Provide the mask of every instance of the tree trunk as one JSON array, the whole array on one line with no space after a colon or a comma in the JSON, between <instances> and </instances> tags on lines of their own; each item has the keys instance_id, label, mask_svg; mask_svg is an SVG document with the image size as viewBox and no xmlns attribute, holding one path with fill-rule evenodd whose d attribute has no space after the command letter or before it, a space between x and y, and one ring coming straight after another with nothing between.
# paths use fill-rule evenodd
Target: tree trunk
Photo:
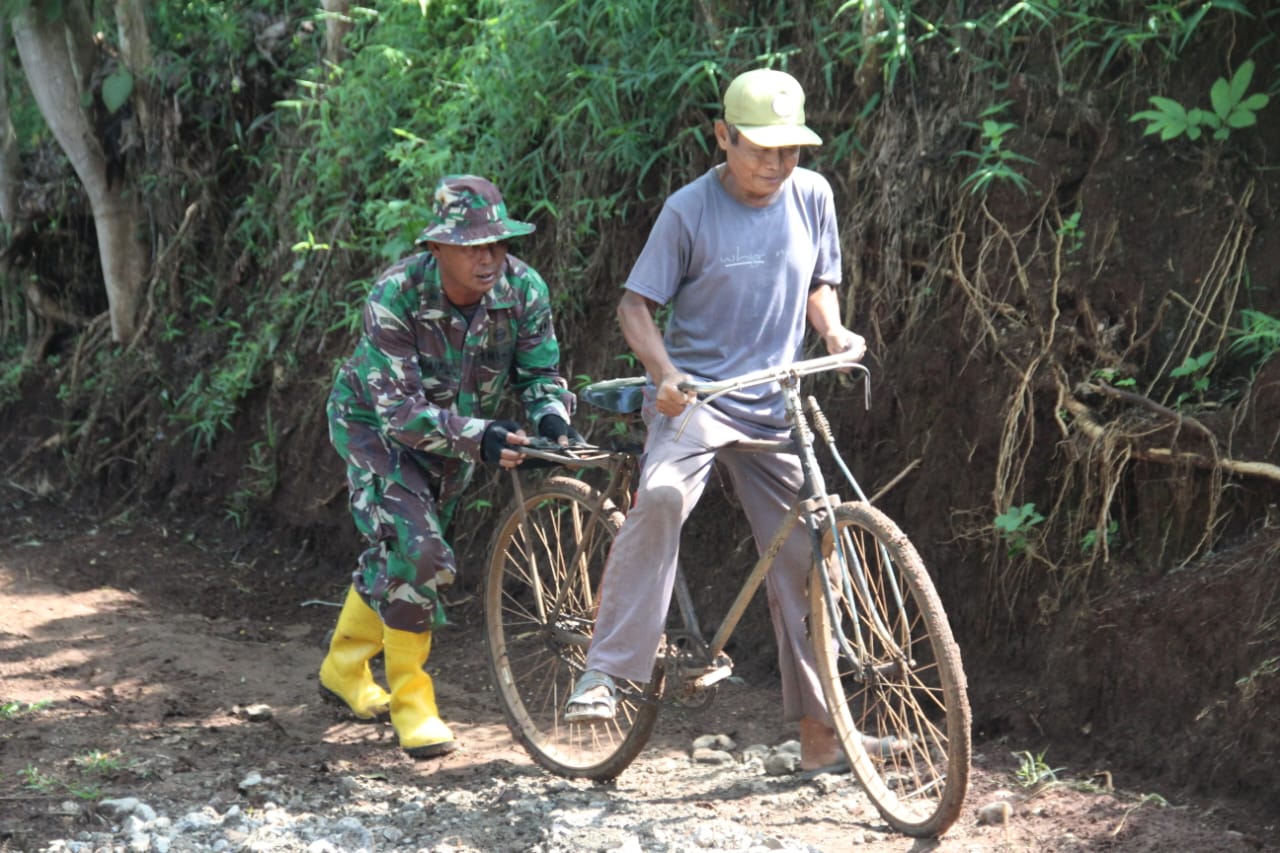
<instances>
[{"instance_id":1,"label":"tree trunk","mask_svg":"<svg viewBox=\"0 0 1280 853\"><path fill-rule=\"evenodd\" d=\"M0 16L0 217L5 227L5 244L0 254L0 338L21 331L24 313L19 284L12 279L14 237L18 227L18 195L20 164L15 132L10 117L8 95L9 77L10 29L8 19ZM30 320L29 312L26 316Z\"/></svg>"},{"instance_id":2,"label":"tree trunk","mask_svg":"<svg viewBox=\"0 0 1280 853\"><path fill-rule=\"evenodd\" d=\"M133 76L134 86L132 101L144 142L149 142L151 138L149 91L149 80L146 76L151 66L150 41L146 25L142 0L115 0L115 14L119 36L122 60Z\"/></svg>"},{"instance_id":3,"label":"tree trunk","mask_svg":"<svg viewBox=\"0 0 1280 853\"><path fill-rule=\"evenodd\" d=\"M25 74L44 119L72 165L86 193L93 212L114 341L127 342L134 333L147 264L147 246L141 238L141 208L127 183L112 185L107 178L106 159L92 122L81 104L81 90L72 56L83 57L83 50L68 48L69 28L61 21L46 21L39 11L29 6L13 16L14 38Z\"/></svg>"},{"instance_id":4,"label":"tree trunk","mask_svg":"<svg viewBox=\"0 0 1280 853\"><path fill-rule=\"evenodd\" d=\"M326 26L326 39L325 60L336 65L344 57L343 39L353 26L349 13L350 0L322 0L321 6L327 14L325 18Z\"/></svg>"},{"instance_id":5,"label":"tree trunk","mask_svg":"<svg viewBox=\"0 0 1280 853\"><path fill-rule=\"evenodd\" d=\"M8 19L0 16L0 218L7 227L10 241L16 226L18 203L17 194L19 182L20 164L15 132L11 120L8 102L10 29Z\"/></svg>"}]
</instances>

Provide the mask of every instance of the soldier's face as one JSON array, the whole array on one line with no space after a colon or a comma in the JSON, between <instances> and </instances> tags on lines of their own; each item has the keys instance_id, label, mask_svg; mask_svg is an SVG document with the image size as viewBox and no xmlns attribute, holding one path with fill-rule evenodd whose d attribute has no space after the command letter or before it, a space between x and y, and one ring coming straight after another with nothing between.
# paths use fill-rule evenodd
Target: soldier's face
<instances>
[{"instance_id":1,"label":"soldier's face","mask_svg":"<svg viewBox=\"0 0 1280 853\"><path fill-rule=\"evenodd\" d=\"M505 240L473 246L460 246L429 242L429 248L436 260L445 294L454 305L468 306L476 303L495 286L502 276L507 252L507 244Z\"/></svg>"}]
</instances>

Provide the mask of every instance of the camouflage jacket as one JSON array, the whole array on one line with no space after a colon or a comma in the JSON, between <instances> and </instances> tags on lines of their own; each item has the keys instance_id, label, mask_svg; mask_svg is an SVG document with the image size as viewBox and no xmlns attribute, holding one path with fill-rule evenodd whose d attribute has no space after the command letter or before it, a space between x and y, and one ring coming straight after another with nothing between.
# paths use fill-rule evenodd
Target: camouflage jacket
<instances>
[{"instance_id":1,"label":"camouflage jacket","mask_svg":"<svg viewBox=\"0 0 1280 853\"><path fill-rule=\"evenodd\" d=\"M410 489L430 488L439 502L454 498L465 486L480 456L480 441L486 427L495 417L509 385L519 400L532 428L543 415L554 413L568 420L576 402L558 372L559 348L555 336L547 286L536 270L508 254L503 279L481 300L470 322L446 300L434 260L428 251L399 261L379 276L364 306L362 335L352 354L339 369L329 399L328 413L333 444L349 464L395 480Z\"/></svg>"}]
</instances>

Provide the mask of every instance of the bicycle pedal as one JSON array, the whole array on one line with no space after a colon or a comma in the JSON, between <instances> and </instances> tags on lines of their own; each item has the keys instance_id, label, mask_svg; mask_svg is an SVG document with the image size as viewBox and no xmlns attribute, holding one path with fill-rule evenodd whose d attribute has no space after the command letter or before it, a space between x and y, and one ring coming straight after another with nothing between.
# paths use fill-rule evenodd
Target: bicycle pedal
<instances>
[{"instance_id":1,"label":"bicycle pedal","mask_svg":"<svg viewBox=\"0 0 1280 853\"><path fill-rule=\"evenodd\" d=\"M706 689L724 680L732 675L732 666L725 665L708 670L694 680L693 684L696 689Z\"/></svg>"}]
</instances>

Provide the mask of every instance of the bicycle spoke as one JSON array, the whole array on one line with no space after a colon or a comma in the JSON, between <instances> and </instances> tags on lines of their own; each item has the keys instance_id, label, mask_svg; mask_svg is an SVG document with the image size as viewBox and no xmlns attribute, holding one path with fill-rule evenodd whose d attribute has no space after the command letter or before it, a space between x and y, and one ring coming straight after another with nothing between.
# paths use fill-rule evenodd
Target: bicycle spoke
<instances>
[{"instance_id":1,"label":"bicycle spoke","mask_svg":"<svg viewBox=\"0 0 1280 853\"><path fill-rule=\"evenodd\" d=\"M621 682L616 719L603 725L567 724L562 719L563 705L584 665L605 560L622 515L603 506L599 495L581 481L550 477L537 492L509 512L496 535L485 592L486 634L497 693L512 731L538 763L564 775L604 779L615 777L634 757L646 741L656 715L656 705L644 698L660 689L660 678L649 686Z\"/></svg>"},{"instance_id":2,"label":"bicycle spoke","mask_svg":"<svg viewBox=\"0 0 1280 853\"><path fill-rule=\"evenodd\" d=\"M824 566L814 571L811 610L815 633L819 669L834 721L859 779L884 817L903 833L920 836L941 834L958 817L967 785L970 753L969 713L959 655L930 580L912 546L887 517L867 504L855 503L838 507L833 522L837 534L828 537ZM835 596L829 602L823 587L829 585Z\"/></svg>"}]
</instances>

